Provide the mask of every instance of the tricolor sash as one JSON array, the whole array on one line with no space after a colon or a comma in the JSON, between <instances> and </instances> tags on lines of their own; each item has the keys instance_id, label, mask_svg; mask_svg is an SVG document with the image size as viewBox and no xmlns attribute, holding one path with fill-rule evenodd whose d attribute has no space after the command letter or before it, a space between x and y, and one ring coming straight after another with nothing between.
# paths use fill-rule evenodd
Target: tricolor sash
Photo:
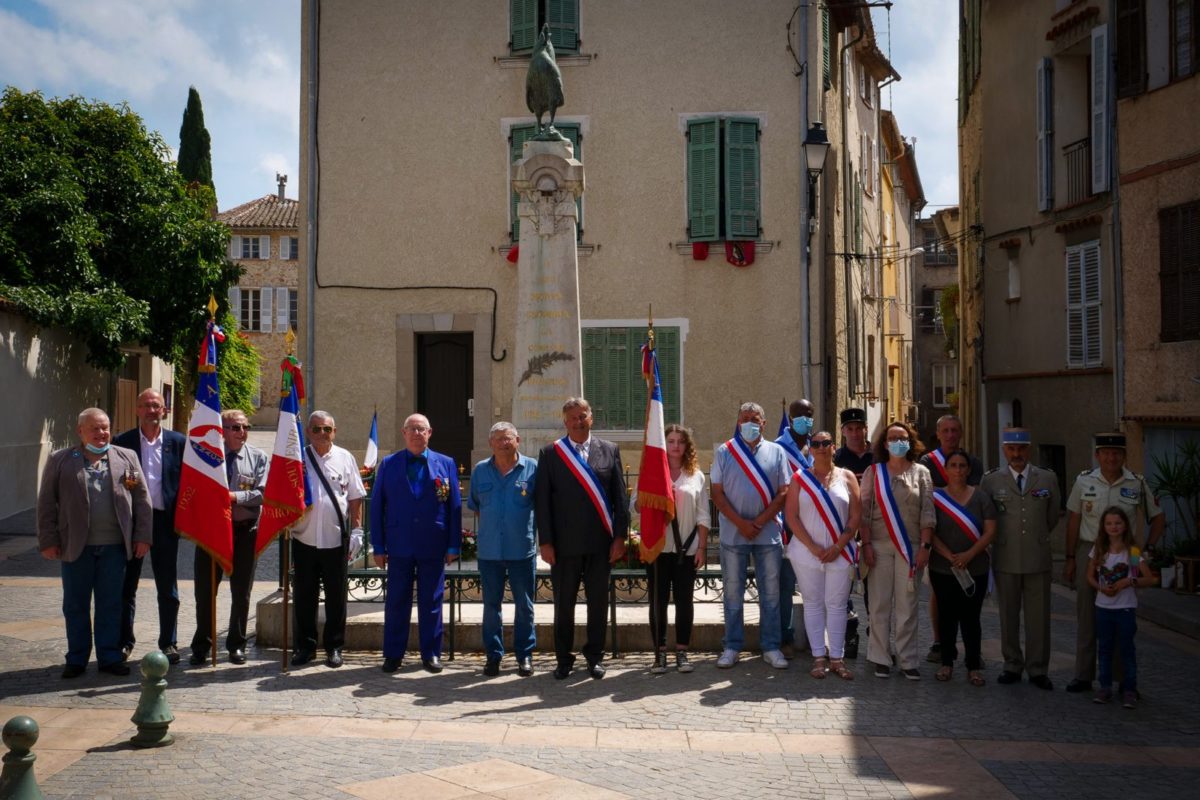
<instances>
[{"instance_id":1,"label":"tricolor sash","mask_svg":"<svg viewBox=\"0 0 1200 800\"><path fill-rule=\"evenodd\" d=\"M793 477L799 483L801 490L808 494L819 514L824 524L832 545L836 545L844 528L841 518L827 490L820 480L809 470L798 470ZM857 561L857 553L852 541L839 554L853 566Z\"/></svg>"},{"instance_id":2,"label":"tricolor sash","mask_svg":"<svg viewBox=\"0 0 1200 800\"><path fill-rule=\"evenodd\" d=\"M775 441L782 446L793 470L808 470L812 468L813 460L811 456L806 456L796 445L790 434L789 432Z\"/></svg>"},{"instance_id":3,"label":"tricolor sash","mask_svg":"<svg viewBox=\"0 0 1200 800\"><path fill-rule=\"evenodd\" d=\"M890 476L885 462L873 464L876 502L880 508L884 523L894 546L909 566L909 578L913 577L915 570L915 560L911 543L908 538L890 482Z\"/></svg>"},{"instance_id":4,"label":"tricolor sash","mask_svg":"<svg viewBox=\"0 0 1200 800\"><path fill-rule=\"evenodd\" d=\"M940 447L931 451L930 456L930 461L934 464L944 483L949 483L949 478L945 467L946 457L942 452Z\"/></svg>"},{"instance_id":5,"label":"tricolor sash","mask_svg":"<svg viewBox=\"0 0 1200 800\"><path fill-rule=\"evenodd\" d=\"M978 542L982 535L980 522L964 507L956 502L944 489L938 488L933 492L933 504L944 513L974 542Z\"/></svg>"},{"instance_id":6,"label":"tricolor sash","mask_svg":"<svg viewBox=\"0 0 1200 800\"><path fill-rule=\"evenodd\" d=\"M764 509L769 506L775 495L774 489L764 469L756 460L748 445L742 439L740 435L736 435L725 443L729 453L759 494Z\"/></svg>"},{"instance_id":7,"label":"tricolor sash","mask_svg":"<svg viewBox=\"0 0 1200 800\"><path fill-rule=\"evenodd\" d=\"M611 510L598 476L573 446L565 435L562 439L555 441L555 449L573 475L577 479L594 506L606 530L611 538L614 529Z\"/></svg>"}]
</instances>

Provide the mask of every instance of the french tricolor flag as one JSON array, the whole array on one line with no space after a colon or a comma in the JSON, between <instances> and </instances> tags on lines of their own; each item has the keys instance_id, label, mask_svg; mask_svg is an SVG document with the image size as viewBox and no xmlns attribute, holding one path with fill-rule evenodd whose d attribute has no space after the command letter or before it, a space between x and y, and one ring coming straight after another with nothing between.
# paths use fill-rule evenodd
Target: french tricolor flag
<instances>
[{"instance_id":1,"label":"french tricolor flag","mask_svg":"<svg viewBox=\"0 0 1200 800\"><path fill-rule=\"evenodd\" d=\"M304 461L304 438L300 420L300 403L304 396L304 386L300 365L294 356L288 356L282 363L282 389L276 436L263 497L263 505L256 540L256 554L260 553L283 531L298 522L312 502L312 489Z\"/></svg>"},{"instance_id":2,"label":"french tricolor flag","mask_svg":"<svg viewBox=\"0 0 1200 800\"><path fill-rule=\"evenodd\" d=\"M232 574L233 541L229 488L226 474L224 440L217 372L217 342L226 338L220 328L210 319L201 350L195 402L188 427L188 439L182 466L175 518L176 531L207 552L228 574Z\"/></svg>"},{"instance_id":3,"label":"french tricolor flag","mask_svg":"<svg viewBox=\"0 0 1200 800\"><path fill-rule=\"evenodd\" d=\"M647 383L648 395L644 440L637 485L641 537L640 554L643 561L650 562L657 558L664 546L666 528L675 516L674 491L669 469L666 448L663 403L660 376L656 354L650 342L642 346L643 360L643 375Z\"/></svg>"}]
</instances>

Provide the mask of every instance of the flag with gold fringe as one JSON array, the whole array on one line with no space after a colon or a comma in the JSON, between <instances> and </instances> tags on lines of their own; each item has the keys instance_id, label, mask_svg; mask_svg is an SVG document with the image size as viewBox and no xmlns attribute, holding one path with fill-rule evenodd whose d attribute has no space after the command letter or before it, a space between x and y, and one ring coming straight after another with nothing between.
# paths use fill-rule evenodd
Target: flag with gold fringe
<instances>
[{"instance_id":1,"label":"flag with gold fringe","mask_svg":"<svg viewBox=\"0 0 1200 800\"><path fill-rule=\"evenodd\" d=\"M263 504L256 540L256 554L261 552L283 531L299 521L312 502L312 488L304 460L304 439L300 416L300 404L304 397L303 377L299 362L292 354L281 362L282 388L275 442L263 497Z\"/></svg>"},{"instance_id":2,"label":"flag with gold fringe","mask_svg":"<svg viewBox=\"0 0 1200 800\"><path fill-rule=\"evenodd\" d=\"M637 484L638 506L640 514L640 555L642 560L648 563L656 559L665 544L666 528L675 517L674 488L671 480L666 447L662 390L657 359L654 346L654 335L651 327L647 343L642 346L643 361L642 366L648 394L643 448Z\"/></svg>"}]
</instances>

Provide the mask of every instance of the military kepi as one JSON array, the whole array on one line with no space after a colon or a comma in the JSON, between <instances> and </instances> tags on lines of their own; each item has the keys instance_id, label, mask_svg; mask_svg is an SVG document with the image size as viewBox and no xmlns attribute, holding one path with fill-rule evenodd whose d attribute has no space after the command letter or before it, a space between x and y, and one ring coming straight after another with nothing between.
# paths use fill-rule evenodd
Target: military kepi
<instances>
[{"instance_id":1,"label":"military kepi","mask_svg":"<svg viewBox=\"0 0 1200 800\"><path fill-rule=\"evenodd\" d=\"M1125 434L1118 432L1095 433L1095 449L1106 448L1115 448L1126 449L1126 438Z\"/></svg>"},{"instance_id":2,"label":"military kepi","mask_svg":"<svg viewBox=\"0 0 1200 800\"><path fill-rule=\"evenodd\" d=\"M1030 433L1027 429L1021 428L1006 428L1001 433L1001 444L1028 445L1031 443Z\"/></svg>"},{"instance_id":3,"label":"military kepi","mask_svg":"<svg viewBox=\"0 0 1200 800\"><path fill-rule=\"evenodd\" d=\"M867 420L867 416L865 410L860 408L848 408L840 411L840 424L845 425L850 423L859 422L865 424Z\"/></svg>"}]
</instances>

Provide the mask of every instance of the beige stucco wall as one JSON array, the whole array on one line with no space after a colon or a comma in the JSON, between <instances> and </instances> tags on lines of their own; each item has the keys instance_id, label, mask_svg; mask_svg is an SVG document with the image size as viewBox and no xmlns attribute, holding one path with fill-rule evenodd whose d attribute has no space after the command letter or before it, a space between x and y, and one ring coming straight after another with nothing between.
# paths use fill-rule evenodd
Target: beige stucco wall
<instances>
[{"instance_id":1,"label":"beige stucco wall","mask_svg":"<svg viewBox=\"0 0 1200 800\"><path fill-rule=\"evenodd\" d=\"M566 102L558 117L583 125L585 251L579 261L582 319L643 321L652 302L655 317L687 320L687 337L683 346L683 416L705 445L728 434L739 402L754 398L773 409L776 397L799 395L799 295L801 152L801 88L780 30L795 4L774 0L744 3L735 25L711 23L728 16L725 3L680 1L641 5L587 4L580 33L588 63L563 62ZM477 426L511 414L516 271L498 252L508 245L508 151L504 122L530 118L524 106L525 63L506 65L507 3L457 5L392 2L322 3L321 21L319 282L361 285L372 289L317 289L314 363L315 401L339 414L346 440L365 439L369 406L378 403L385 450L396 446L399 423L411 409L413 375L397 373L397 317L435 313L491 315L490 294L469 289L413 291L399 287L429 286L494 287L499 293L495 353L508 349L506 361L492 364L490 385L476 387ZM755 114L762 120L762 238L773 245L745 270L726 264L719 245L703 263L674 247L686 239L684 114ZM303 171L302 200L312 172ZM721 53L751 53L754 57L728 58Z\"/></svg>"}]
</instances>

